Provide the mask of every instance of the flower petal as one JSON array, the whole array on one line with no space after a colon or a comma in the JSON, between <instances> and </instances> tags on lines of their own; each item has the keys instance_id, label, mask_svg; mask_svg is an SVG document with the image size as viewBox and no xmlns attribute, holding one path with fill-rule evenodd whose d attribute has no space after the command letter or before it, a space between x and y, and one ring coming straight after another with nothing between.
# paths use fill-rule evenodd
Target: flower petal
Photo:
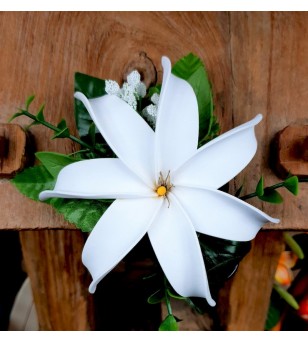
<instances>
[{"instance_id":1,"label":"flower petal","mask_svg":"<svg viewBox=\"0 0 308 343\"><path fill-rule=\"evenodd\" d=\"M171 65L170 61L167 57L163 57L162 60L163 69L164 69L162 90L159 100L155 134L155 143L156 175L161 171L164 175L178 167L196 151L198 142L198 106L195 94L189 83L171 74Z\"/></svg>"},{"instance_id":2,"label":"flower petal","mask_svg":"<svg viewBox=\"0 0 308 343\"><path fill-rule=\"evenodd\" d=\"M195 231L189 219L175 198L169 192L170 198L170 205L165 201L157 216L148 232L149 237L155 253L164 272L170 283L177 293L185 297L193 296L206 298L208 302L213 307L215 303L211 296L203 259L198 239Z\"/></svg>"},{"instance_id":3,"label":"flower petal","mask_svg":"<svg viewBox=\"0 0 308 343\"><path fill-rule=\"evenodd\" d=\"M172 193L176 196L181 204L185 209L194 226L196 231L215 237L231 240L242 241L247 241L253 239L264 224L267 222L279 223L279 220L271 217L258 209L243 201L226 193L216 190L202 189L176 186L172 189Z\"/></svg>"},{"instance_id":4,"label":"flower petal","mask_svg":"<svg viewBox=\"0 0 308 343\"><path fill-rule=\"evenodd\" d=\"M95 159L82 161L70 164L62 169L59 173L55 187L53 191L44 191L40 193L40 200L45 200L50 197L73 198L98 199L130 198L133 197L151 197L155 196L155 192L147 186L134 174L117 158L104 158L102 159Z\"/></svg>"},{"instance_id":5,"label":"flower petal","mask_svg":"<svg viewBox=\"0 0 308 343\"><path fill-rule=\"evenodd\" d=\"M201 186L208 188L219 188L238 174L252 159L257 149L257 142L255 137L254 126L258 124L262 119L262 115L260 113L252 120L227 132L211 141L199 149L194 156L187 160L178 170L172 174L174 185Z\"/></svg>"},{"instance_id":6,"label":"flower petal","mask_svg":"<svg viewBox=\"0 0 308 343\"><path fill-rule=\"evenodd\" d=\"M94 293L97 285L102 279L139 241L144 235L152 223L162 205L162 198L150 198L148 199L125 199L115 200L111 206L110 206L96 225L85 244L82 255L82 260L84 264L88 269L92 276L93 280L89 288L90 293Z\"/></svg>"},{"instance_id":7,"label":"flower petal","mask_svg":"<svg viewBox=\"0 0 308 343\"><path fill-rule=\"evenodd\" d=\"M82 101L92 118L95 124L111 148L124 164L150 186L153 186L154 178L154 132L141 116L122 100L116 96L111 95L107 95L97 98L89 100L81 92L75 92L75 98Z\"/></svg>"}]
</instances>

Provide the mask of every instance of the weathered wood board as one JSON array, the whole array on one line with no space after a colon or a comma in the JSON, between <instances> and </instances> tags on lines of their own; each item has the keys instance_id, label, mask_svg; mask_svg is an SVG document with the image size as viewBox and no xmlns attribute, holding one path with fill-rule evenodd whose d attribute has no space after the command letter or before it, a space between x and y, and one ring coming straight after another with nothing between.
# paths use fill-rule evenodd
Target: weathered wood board
<instances>
[{"instance_id":1,"label":"weathered wood board","mask_svg":"<svg viewBox=\"0 0 308 343\"><path fill-rule=\"evenodd\" d=\"M0 92L0 121L5 122L30 94L37 94L33 109L37 109L41 103L46 103L46 118L56 124L63 116L74 132L73 107L73 84L74 72L78 71L104 78L109 78L121 81L126 67L143 51L151 58L161 79L160 57L167 54L173 62L190 51L199 55L206 64L213 87L216 109L223 131L250 119L259 112L264 113L264 120L257 128L259 146L257 154L251 163L237 179L237 186L245 179L248 192L253 189L261 173L265 176L266 183L270 184L278 180L269 168L269 145L276 132L290 124L307 124L307 109L308 43L306 39L308 27L306 13L217 13L213 12L207 13L161 13L157 12L123 13L102 12L74 13L41 12L11 13L0 13L1 43L3 49L0 66L1 87ZM47 205L34 203L20 195L6 180L2 180L0 186L0 196L5 205L1 210L0 229L72 228ZM279 207L254 201L255 205L274 216L281 218L281 223L274 228L303 229L307 227L307 185L301 185L302 192L297 199L286 193L285 205ZM37 150L70 152L77 147L69 142L49 141L50 131L41 127L33 127L32 132L35 138ZM11 216L18 203L19 216ZM25 124L25 120L20 119L18 123Z\"/></svg>"},{"instance_id":2,"label":"weathered wood board","mask_svg":"<svg viewBox=\"0 0 308 343\"><path fill-rule=\"evenodd\" d=\"M0 17L0 42L2 49L0 64L0 122L6 122L12 113L21 106L29 95L36 93L36 99L32 109L37 109L44 101L46 118L55 124L64 117L72 131L76 133L73 116L73 92L74 72L78 71L100 77L121 81L128 65L135 61L141 52L145 52L157 69L159 81L162 74L160 59L163 54L169 56L173 62L189 52L197 54L205 63L213 86L215 109L223 132L250 119L259 112L265 117L256 130L259 144L257 154L249 165L231 184L231 191L237 188L245 181L245 193L253 192L261 173L265 178L266 186L279 181L270 168L270 145L276 133L288 125L307 125L308 121L308 57L308 14L304 12L293 13L259 12L248 13L242 12L179 12L124 12L64 12L1 12ZM33 202L18 193L6 179L0 179L1 210L0 229L32 229L73 228L48 205ZM299 197L294 197L287 191L282 191L285 198L284 204L277 206L263 203L253 199L251 203L273 216L281 219L280 224L265 228L276 229L308 230L308 184L301 184ZM68 153L78 148L69 141L50 141L51 133L43 127L33 127L31 131L36 143L36 149ZM271 253L268 240L261 237L254 258L251 253L240 266L239 275L253 265L265 246L268 255L274 257L263 266L272 275L277 253L280 246L278 240ZM228 295L232 298L232 306L244 306L233 288ZM227 329L235 329L234 321L239 314L231 308ZM52 252L57 245L50 237L46 240L47 251ZM239 289L246 287L238 276L231 286ZM25 252L36 241L36 237L29 237L30 241L24 245ZM264 297L268 299L271 281L268 277ZM261 310L259 324L264 318L265 304ZM26 124L27 120L19 119L18 124Z\"/></svg>"}]
</instances>

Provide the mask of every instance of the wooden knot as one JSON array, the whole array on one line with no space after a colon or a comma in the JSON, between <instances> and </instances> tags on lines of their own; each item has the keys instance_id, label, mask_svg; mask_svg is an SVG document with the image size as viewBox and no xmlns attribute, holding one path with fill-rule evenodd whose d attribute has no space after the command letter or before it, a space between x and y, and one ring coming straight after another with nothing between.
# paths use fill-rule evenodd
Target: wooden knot
<instances>
[{"instance_id":1,"label":"wooden knot","mask_svg":"<svg viewBox=\"0 0 308 343\"><path fill-rule=\"evenodd\" d=\"M25 167L27 160L26 148L27 138L25 131L17 124L0 124L0 177L13 177L16 173L21 171Z\"/></svg>"},{"instance_id":2,"label":"wooden knot","mask_svg":"<svg viewBox=\"0 0 308 343\"><path fill-rule=\"evenodd\" d=\"M285 128L277 134L274 144L275 148L276 157L275 170L280 177L285 178L290 172L292 175L296 175L300 177L308 177L308 125L303 125L301 126L289 126Z\"/></svg>"},{"instance_id":3,"label":"wooden knot","mask_svg":"<svg viewBox=\"0 0 308 343\"><path fill-rule=\"evenodd\" d=\"M137 70L141 76L141 81L145 83L147 90L151 85L155 85L157 80L157 72L155 67L152 61L147 55L145 52L140 52L136 58L129 62L128 63L124 69L123 74L123 81L126 81L128 76L132 71Z\"/></svg>"}]
</instances>

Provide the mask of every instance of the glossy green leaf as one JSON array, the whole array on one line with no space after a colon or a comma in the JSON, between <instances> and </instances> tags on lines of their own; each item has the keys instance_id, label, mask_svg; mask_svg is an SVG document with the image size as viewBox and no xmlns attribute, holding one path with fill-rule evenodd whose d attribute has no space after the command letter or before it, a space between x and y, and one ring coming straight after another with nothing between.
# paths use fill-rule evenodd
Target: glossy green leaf
<instances>
[{"instance_id":1,"label":"glossy green leaf","mask_svg":"<svg viewBox=\"0 0 308 343\"><path fill-rule=\"evenodd\" d=\"M287 291L279 285L278 284L274 284L273 288L280 296L283 299L293 308L296 310L300 309L299 308L299 306L295 298Z\"/></svg>"},{"instance_id":2,"label":"glossy green leaf","mask_svg":"<svg viewBox=\"0 0 308 343\"><path fill-rule=\"evenodd\" d=\"M264 178L262 175L256 187L256 191L255 191L256 193L259 197L264 195Z\"/></svg>"},{"instance_id":3,"label":"glossy green leaf","mask_svg":"<svg viewBox=\"0 0 308 343\"><path fill-rule=\"evenodd\" d=\"M164 320L161 324L159 328L159 331L178 331L179 329L177 322L174 316L169 314Z\"/></svg>"},{"instance_id":4,"label":"glossy green leaf","mask_svg":"<svg viewBox=\"0 0 308 343\"><path fill-rule=\"evenodd\" d=\"M35 95L33 95L29 96L26 100L25 105L27 112L28 110L30 105L33 101L35 99Z\"/></svg>"},{"instance_id":5,"label":"glossy green leaf","mask_svg":"<svg viewBox=\"0 0 308 343\"><path fill-rule=\"evenodd\" d=\"M98 97L106 94L105 89L105 80L99 79L85 74L79 73L75 73L75 92L79 91L83 93L86 97L90 99ZM87 136L89 132L89 127L93 122L90 116L81 101L75 99L75 118L76 124L80 137Z\"/></svg>"},{"instance_id":6,"label":"glossy green leaf","mask_svg":"<svg viewBox=\"0 0 308 343\"><path fill-rule=\"evenodd\" d=\"M162 302L164 299L164 293L162 289L159 289L150 296L148 297L147 302L150 304L156 304Z\"/></svg>"},{"instance_id":7,"label":"glossy green leaf","mask_svg":"<svg viewBox=\"0 0 308 343\"><path fill-rule=\"evenodd\" d=\"M54 137L53 135L52 139L63 138L68 138L70 135L70 133L65 120L66 119L62 119L56 127L62 131L60 131L54 134Z\"/></svg>"},{"instance_id":8,"label":"glossy green leaf","mask_svg":"<svg viewBox=\"0 0 308 343\"><path fill-rule=\"evenodd\" d=\"M18 117L23 115L23 113L19 112L18 112L14 114L9 118L8 122L10 123L11 122Z\"/></svg>"},{"instance_id":9,"label":"glossy green leaf","mask_svg":"<svg viewBox=\"0 0 308 343\"><path fill-rule=\"evenodd\" d=\"M298 195L299 190L298 183L298 177L296 176L292 176L288 178L283 182L284 187L288 189L292 194L297 195Z\"/></svg>"},{"instance_id":10,"label":"glossy green leaf","mask_svg":"<svg viewBox=\"0 0 308 343\"><path fill-rule=\"evenodd\" d=\"M37 158L44 166L51 175L55 178L57 177L61 169L66 166L70 164L81 160L79 159L73 158L63 154L50 152L37 152L35 155Z\"/></svg>"},{"instance_id":11,"label":"glossy green leaf","mask_svg":"<svg viewBox=\"0 0 308 343\"><path fill-rule=\"evenodd\" d=\"M48 171L45 167L40 165L41 166L37 166L30 168L28 168L23 171L15 176L11 181L17 188L21 193L30 198L34 200L39 200L38 197L39 193L47 189L53 189L55 184L55 179Z\"/></svg>"},{"instance_id":12,"label":"glossy green leaf","mask_svg":"<svg viewBox=\"0 0 308 343\"><path fill-rule=\"evenodd\" d=\"M304 259L304 253L301 247L300 246L292 236L286 232L284 232L283 235L284 239L286 243L293 252L297 255L299 259Z\"/></svg>"},{"instance_id":13,"label":"glossy green leaf","mask_svg":"<svg viewBox=\"0 0 308 343\"><path fill-rule=\"evenodd\" d=\"M281 311L271 300L267 316L265 327L265 330L270 330L279 322L281 315Z\"/></svg>"},{"instance_id":14,"label":"glossy green leaf","mask_svg":"<svg viewBox=\"0 0 308 343\"><path fill-rule=\"evenodd\" d=\"M172 69L172 73L177 76L187 81L192 87L196 95L198 104L199 114L199 145L202 141L202 145L206 142L206 138L211 135L212 131L212 127L217 132L218 125L215 118L213 114L214 107L213 106L213 100L211 87L206 71L202 62L198 57L191 53L176 62ZM217 126L213 126L214 124Z\"/></svg>"},{"instance_id":15,"label":"glossy green leaf","mask_svg":"<svg viewBox=\"0 0 308 343\"><path fill-rule=\"evenodd\" d=\"M76 199L68 199L54 198L47 201L52 205L58 212L62 214L67 221L74 224L78 228L85 232L90 232L94 227L103 214L111 204L113 202L109 200L103 201L98 200Z\"/></svg>"},{"instance_id":16,"label":"glossy green leaf","mask_svg":"<svg viewBox=\"0 0 308 343\"><path fill-rule=\"evenodd\" d=\"M264 193L262 196L258 196L259 199L270 203L279 204L283 202L283 198L282 197L276 190L268 188L266 188L264 189Z\"/></svg>"},{"instance_id":17,"label":"glossy green leaf","mask_svg":"<svg viewBox=\"0 0 308 343\"><path fill-rule=\"evenodd\" d=\"M44 115L43 113L45 105L43 104L40 108L36 116L36 118L40 121L45 121Z\"/></svg>"}]
</instances>

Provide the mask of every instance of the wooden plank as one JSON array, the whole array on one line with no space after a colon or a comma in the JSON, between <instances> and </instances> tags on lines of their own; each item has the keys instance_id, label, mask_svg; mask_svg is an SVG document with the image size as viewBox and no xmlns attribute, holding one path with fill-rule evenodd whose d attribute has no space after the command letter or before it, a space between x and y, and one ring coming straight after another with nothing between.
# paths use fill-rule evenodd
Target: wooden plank
<instances>
[{"instance_id":1,"label":"wooden plank","mask_svg":"<svg viewBox=\"0 0 308 343\"><path fill-rule=\"evenodd\" d=\"M94 327L92 297L89 293L87 287L90 283L89 275L86 270L81 261L81 254L84 243L84 239L82 233L78 231L54 230L48 230L44 231L20 231L20 237L26 269L31 281L32 290L38 318L40 330L88 330Z\"/></svg>"},{"instance_id":2,"label":"wooden plank","mask_svg":"<svg viewBox=\"0 0 308 343\"><path fill-rule=\"evenodd\" d=\"M220 319L220 324L224 330L257 330L262 331L264 329L274 277L280 254L283 251L284 245L282 233L278 232L261 232L253 242L251 251L240 264L237 272L232 279L228 281L225 287L221 290L218 305L218 311Z\"/></svg>"},{"instance_id":3,"label":"wooden plank","mask_svg":"<svg viewBox=\"0 0 308 343\"><path fill-rule=\"evenodd\" d=\"M281 181L269 167L274 158L270 153L270 145L277 132L289 125L308 125L307 111L308 105L308 86L307 82L308 74L308 42L306 38L308 34L308 12L231 12L230 17L230 49L232 69L233 91L233 114L234 124L237 125L249 119L257 113L262 113L264 117L263 121L256 128L258 143L258 150L255 157L249 165L236 179L234 188L238 188L245 180L245 193L253 192L260 176L265 175L265 185L271 185ZM268 224L265 228L278 229L307 230L308 226L307 216L308 208L308 184L301 183L300 188L300 193L296 198L286 190L280 190L285 200L283 204L278 206L256 200L249 201L254 205L272 216L281 219L280 224Z\"/></svg>"},{"instance_id":4,"label":"wooden plank","mask_svg":"<svg viewBox=\"0 0 308 343\"><path fill-rule=\"evenodd\" d=\"M200 56L206 65L213 84L215 97L215 108L224 132L232 126L231 108L232 104L231 93L232 82L229 55L229 17L227 13L163 12L52 12L1 12L0 17L0 45L6 47L1 55L0 70L0 81L7 86L0 88L0 122L5 122L17 108L23 106L25 99L32 94L36 93L36 99L30 109L37 110L41 104L45 102L45 118L55 124L64 117L74 134L73 97L74 72L78 71L99 77L121 81L129 66L139 58L140 52L145 52L154 63L160 81L162 76L162 69L160 61L162 55L168 55L173 62L191 51ZM49 206L26 199L5 180L0 180L0 198L6 202L0 217L0 229L73 228ZM50 141L46 138L51 136L51 132L39 125L30 129L35 139L37 150L57 151L63 153L69 153L77 147L69 141L57 140ZM17 123L24 125L29 122L25 119L18 118ZM19 210L17 216L12 216L17 206Z\"/></svg>"}]
</instances>

